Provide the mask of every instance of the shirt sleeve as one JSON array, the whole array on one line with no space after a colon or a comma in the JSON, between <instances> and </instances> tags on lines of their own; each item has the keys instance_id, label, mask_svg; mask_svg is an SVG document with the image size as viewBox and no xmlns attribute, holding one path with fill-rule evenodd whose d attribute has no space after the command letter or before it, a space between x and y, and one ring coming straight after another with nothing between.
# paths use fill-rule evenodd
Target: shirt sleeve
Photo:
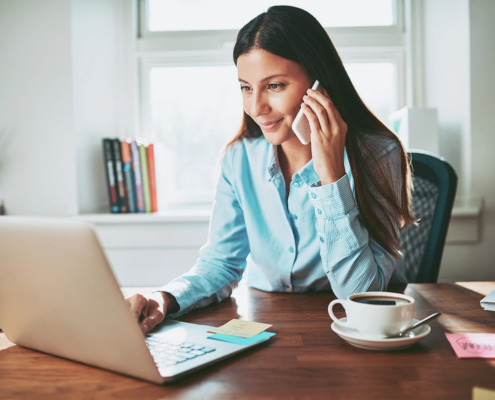
<instances>
[{"instance_id":1,"label":"shirt sleeve","mask_svg":"<svg viewBox=\"0 0 495 400\"><path fill-rule=\"evenodd\" d=\"M320 251L323 267L335 294L339 298L345 298L353 293L371 291L385 291L395 269L402 267L402 261L396 259L373 240L364 225L352 193L349 177L346 173L339 181L323 186L311 187L308 192L315 211L317 220L316 227L318 238L320 242ZM394 184L394 191L401 190L402 182L400 163L400 147L396 146L380 158L380 162L391 164L389 170ZM397 220L397 229L400 224Z\"/></svg>"},{"instance_id":2,"label":"shirt sleeve","mask_svg":"<svg viewBox=\"0 0 495 400\"><path fill-rule=\"evenodd\" d=\"M236 143L234 143L225 153L222 161L221 174L217 185L216 194L210 221L208 241L200 250L200 257L190 271L173 280L158 290L170 293L176 298L180 308L178 312L166 316L173 317L181 315L194 309L204 307L212 303L222 301L230 296L240 280L245 269L247 257L250 251L242 208L237 200L233 184L234 169L233 162Z\"/></svg>"}]
</instances>

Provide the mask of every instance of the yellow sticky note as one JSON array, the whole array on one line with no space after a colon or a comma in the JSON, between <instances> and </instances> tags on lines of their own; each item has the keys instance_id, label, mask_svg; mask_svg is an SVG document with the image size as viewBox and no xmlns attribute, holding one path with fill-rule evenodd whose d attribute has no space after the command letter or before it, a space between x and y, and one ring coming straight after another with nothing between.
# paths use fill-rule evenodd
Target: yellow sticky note
<instances>
[{"instance_id":1,"label":"yellow sticky note","mask_svg":"<svg viewBox=\"0 0 495 400\"><path fill-rule=\"evenodd\" d=\"M473 387L472 396L472 400L495 400L495 391L478 387Z\"/></svg>"},{"instance_id":2,"label":"yellow sticky note","mask_svg":"<svg viewBox=\"0 0 495 400\"><path fill-rule=\"evenodd\" d=\"M218 328L209 331L207 332L213 333L217 333L244 338L249 338L260 333L264 331L268 328L272 326L271 324L266 324L248 321L234 319Z\"/></svg>"}]
</instances>

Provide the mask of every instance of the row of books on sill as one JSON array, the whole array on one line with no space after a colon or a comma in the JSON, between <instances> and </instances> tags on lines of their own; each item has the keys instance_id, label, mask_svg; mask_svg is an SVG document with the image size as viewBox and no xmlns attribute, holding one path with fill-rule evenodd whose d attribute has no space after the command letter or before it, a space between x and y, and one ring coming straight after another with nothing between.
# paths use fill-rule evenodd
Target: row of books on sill
<instances>
[{"instance_id":1,"label":"row of books on sill","mask_svg":"<svg viewBox=\"0 0 495 400\"><path fill-rule=\"evenodd\" d=\"M156 183L154 145L139 140L126 139L126 140L106 138L103 141L103 149L110 209L111 213L143 213L158 212Z\"/></svg>"}]
</instances>

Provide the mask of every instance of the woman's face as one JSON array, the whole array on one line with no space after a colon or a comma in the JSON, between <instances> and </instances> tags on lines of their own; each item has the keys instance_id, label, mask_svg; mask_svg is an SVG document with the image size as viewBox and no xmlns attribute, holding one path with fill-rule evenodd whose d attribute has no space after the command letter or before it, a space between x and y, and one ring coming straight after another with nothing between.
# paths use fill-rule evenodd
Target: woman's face
<instances>
[{"instance_id":1,"label":"woman's face","mask_svg":"<svg viewBox=\"0 0 495 400\"><path fill-rule=\"evenodd\" d=\"M297 139L291 128L293 122L300 108L303 97L308 89L313 83L302 66L295 62L283 58L261 49L255 49L238 57L237 63L238 75L243 95L243 109L260 127L267 141L275 145L281 144L291 139Z\"/></svg>"}]
</instances>

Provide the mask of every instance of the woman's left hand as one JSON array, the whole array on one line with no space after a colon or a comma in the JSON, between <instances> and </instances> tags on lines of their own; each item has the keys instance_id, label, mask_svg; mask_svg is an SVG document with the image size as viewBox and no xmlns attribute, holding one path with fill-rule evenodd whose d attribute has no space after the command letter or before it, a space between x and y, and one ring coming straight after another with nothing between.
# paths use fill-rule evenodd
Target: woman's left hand
<instances>
[{"instance_id":1,"label":"woman's left hand","mask_svg":"<svg viewBox=\"0 0 495 400\"><path fill-rule=\"evenodd\" d=\"M313 163L314 169L320 178L322 186L337 181L345 175L344 158L344 154L345 140L347 132L347 125L343 120L339 112L325 90L323 94L308 88L307 94L303 99L302 109L309 122L311 130L311 142Z\"/></svg>"}]
</instances>

